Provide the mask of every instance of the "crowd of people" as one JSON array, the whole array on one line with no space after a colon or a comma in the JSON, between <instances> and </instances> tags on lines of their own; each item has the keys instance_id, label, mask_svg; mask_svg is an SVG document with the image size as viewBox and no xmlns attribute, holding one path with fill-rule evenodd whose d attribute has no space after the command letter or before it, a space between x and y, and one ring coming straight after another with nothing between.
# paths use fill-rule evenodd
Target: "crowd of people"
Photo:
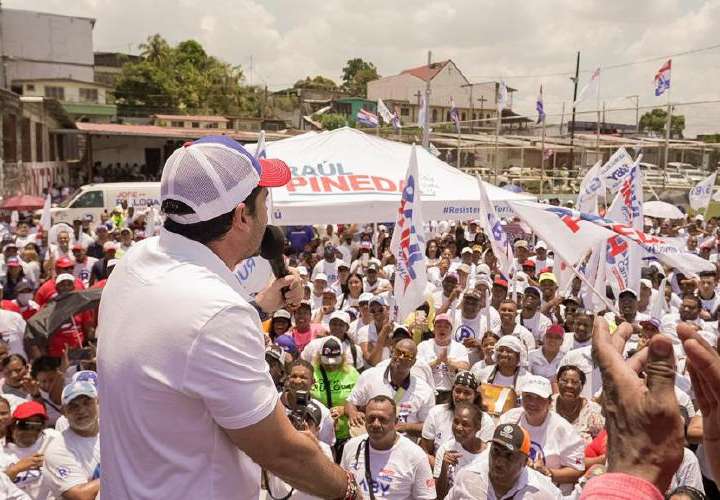
<instances>
[{"instance_id":1,"label":"crowd of people","mask_svg":"<svg viewBox=\"0 0 720 500\"><path fill-rule=\"evenodd\" d=\"M599 309L590 290L577 278L561 290L550 245L530 234L513 242L517 273L504 277L477 221L429 223L426 228L427 285L424 303L406 318L394 317L394 258L390 250L392 227L388 224L286 227L285 260L304 283L304 300L291 310L280 309L263 323L268 369L292 424L315 435L324 453L352 474L365 498L412 498L579 498L589 480L608 471L607 395L603 393L603 372L591 349L601 323L615 339L622 339L622 357L638 367L654 336L668 336L675 356L674 390L684 433L684 452L664 494L673 499L717 498L719 493L703 450L703 419L698 407L697 381L690 373L678 325L691 323L705 342L717 347L720 294L717 271L691 276L653 262L643 269L640 289L604 290L614 309ZM26 335L27 321L71 292L103 287L119 259L148 234L145 218L120 207L96 221L86 218L44 230L31 218L1 225L0 367L3 380L0 398L0 497L12 499L95 498L100 488L99 416L95 350L98 315L93 308L74 313L44 340ZM674 223L650 221L649 231L681 241L686 248L720 266L719 221L696 219ZM309 498L264 469L261 482L268 498Z\"/></svg>"},{"instance_id":2,"label":"crowd of people","mask_svg":"<svg viewBox=\"0 0 720 500\"><path fill-rule=\"evenodd\" d=\"M339 464L353 473L364 494L387 498L579 498L588 479L607 472L608 446L601 368L592 355L592 341L600 318L614 337L626 339L621 353L627 361L643 356L654 335L670 337L676 356L675 391L684 432L685 452L664 495L674 499L714 498L720 496L702 450L703 425L677 326L690 322L710 345L717 346L719 293L717 271L691 276L653 262L643 269L640 289L602 290L613 307L600 309L590 290L577 278L561 290L549 245L530 234L514 242L515 268L523 270L504 277L477 221L429 223L426 228L427 289L425 302L406 318L393 318L394 258L389 248L393 228L385 224L288 227L287 260L305 282L305 300L293 311L279 310L266 323L266 360L289 413L296 409L296 395L318 411L308 411L309 426ZM683 248L719 264L718 221L697 219L676 222L648 220L648 232L682 240ZM278 480L266 482L272 499L291 491Z\"/></svg>"}]
</instances>

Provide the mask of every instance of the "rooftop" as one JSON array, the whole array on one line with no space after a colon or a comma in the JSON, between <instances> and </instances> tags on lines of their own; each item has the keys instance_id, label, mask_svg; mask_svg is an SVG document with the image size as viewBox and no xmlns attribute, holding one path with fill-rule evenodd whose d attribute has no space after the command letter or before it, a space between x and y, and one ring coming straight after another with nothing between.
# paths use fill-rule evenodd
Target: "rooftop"
<instances>
[{"instance_id":1,"label":"rooftop","mask_svg":"<svg viewBox=\"0 0 720 500\"><path fill-rule=\"evenodd\" d=\"M112 86L105 84L93 81L88 81L66 78L58 77L60 78L37 78L15 79L11 82L16 83L27 83L50 82L66 82L77 83L85 85L107 88L112 88Z\"/></svg>"},{"instance_id":2,"label":"rooftop","mask_svg":"<svg viewBox=\"0 0 720 500\"><path fill-rule=\"evenodd\" d=\"M136 125L105 123L96 123L76 122L77 129L90 135L138 136L184 139L195 139L210 135L226 135L241 142L255 142L258 138L258 132L192 128L163 127L152 125ZM266 132L266 140L276 140L289 137L289 134Z\"/></svg>"},{"instance_id":3,"label":"rooftop","mask_svg":"<svg viewBox=\"0 0 720 500\"><path fill-rule=\"evenodd\" d=\"M162 120L177 121L187 121L210 122L215 122L226 123L230 120L222 116L186 115L173 115L157 114L152 117Z\"/></svg>"},{"instance_id":4,"label":"rooftop","mask_svg":"<svg viewBox=\"0 0 720 500\"><path fill-rule=\"evenodd\" d=\"M425 65L413 68L407 69L402 71L401 74L410 74L424 81L432 80L451 60L446 60L444 61L436 62L429 65Z\"/></svg>"}]
</instances>

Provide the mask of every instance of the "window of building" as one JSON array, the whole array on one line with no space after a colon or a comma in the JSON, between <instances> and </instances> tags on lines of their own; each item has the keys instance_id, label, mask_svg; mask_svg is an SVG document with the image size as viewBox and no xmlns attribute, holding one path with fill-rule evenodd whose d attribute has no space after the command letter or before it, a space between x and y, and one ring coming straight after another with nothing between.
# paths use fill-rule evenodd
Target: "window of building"
<instances>
[{"instance_id":1,"label":"window of building","mask_svg":"<svg viewBox=\"0 0 720 500\"><path fill-rule=\"evenodd\" d=\"M179 128L183 128L184 126L184 122L182 121L171 121L171 127Z\"/></svg>"},{"instance_id":2,"label":"window of building","mask_svg":"<svg viewBox=\"0 0 720 500\"><path fill-rule=\"evenodd\" d=\"M79 91L79 97L81 102L94 103L98 103L98 89L80 88Z\"/></svg>"},{"instance_id":3,"label":"window of building","mask_svg":"<svg viewBox=\"0 0 720 500\"><path fill-rule=\"evenodd\" d=\"M461 114L461 121L466 121L466 114L467 113L463 112Z\"/></svg>"},{"instance_id":4,"label":"window of building","mask_svg":"<svg viewBox=\"0 0 720 500\"><path fill-rule=\"evenodd\" d=\"M72 203L71 208L102 208L104 205L103 191L97 190L95 191L89 191L84 193L80 196Z\"/></svg>"},{"instance_id":5,"label":"window of building","mask_svg":"<svg viewBox=\"0 0 720 500\"><path fill-rule=\"evenodd\" d=\"M191 124L192 128L200 128L200 126L199 122L192 122Z\"/></svg>"},{"instance_id":6,"label":"window of building","mask_svg":"<svg viewBox=\"0 0 720 500\"><path fill-rule=\"evenodd\" d=\"M437 114L437 109L433 109L432 112L432 122L436 122L438 121Z\"/></svg>"},{"instance_id":7,"label":"window of building","mask_svg":"<svg viewBox=\"0 0 720 500\"><path fill-rule=\"evenodd\" d=\"M401 110L401 116L409 116L410 114L410 109L407 107L402 107Z\"/></svg>"},{"instance_id":8,"label":"window of building","mask_svg":"<svg viewBox=\"0 0 720 500\"><path fill-rule=\"evenodd\" d=\"M210 129L214 129L218 128L218 123L214 122L210 122L212 123L207 123L206 128Z\"/></svg>"},{"instance_id":9,"label":"window of building","mask_svg":"<svg viewBox=\"0 0 720 500\"><path fill-rule=\"evenodd\" d=\"M26 87L28 91L33 92L35 91L35 85L33 84L27 84Z\"/></svg>"},{"instance_id":10,"label":"window of building","mask_svg":"<svg viewBox=\"0 0 720 500\"><path fill-rule=\"evenodd\" d=\"M59 100L60 101L64 101L65 97L64 87L52 86L45 86L45 97Z\"/></svg>"}]
</instances>

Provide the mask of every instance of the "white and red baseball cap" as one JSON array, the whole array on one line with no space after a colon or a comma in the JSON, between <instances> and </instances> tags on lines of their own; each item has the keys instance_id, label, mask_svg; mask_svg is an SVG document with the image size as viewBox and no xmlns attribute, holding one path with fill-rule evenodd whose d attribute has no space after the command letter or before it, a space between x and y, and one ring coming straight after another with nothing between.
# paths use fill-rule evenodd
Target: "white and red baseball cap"
<instances>
[{"instance_id":1,"label":"white and red baseball cap","mask_svg":"<svg viewBox=\"0 0 720 500\"><path fill-rule=\"evenodd\" d=\"M189 224L207 221L229 212L246 199L255 187L281 187L289 182L291 175L290 169L285 162L275 159L257 159L239 143L227 136L206 136L195 141L186 143L169 157L164 167L161 180L161 202L168 200L180 201L192 209L194 213L186 214L166 214L170 219L181 224Z\"/></svg>"}]
</instances>

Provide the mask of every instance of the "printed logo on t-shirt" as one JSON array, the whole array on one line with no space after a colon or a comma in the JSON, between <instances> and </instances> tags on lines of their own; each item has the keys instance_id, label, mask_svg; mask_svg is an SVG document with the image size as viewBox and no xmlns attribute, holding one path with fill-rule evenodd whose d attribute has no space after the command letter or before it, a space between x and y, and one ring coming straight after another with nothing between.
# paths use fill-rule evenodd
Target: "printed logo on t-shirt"
<instances>
[{"instance_id":1,"label":"printed logo on t-shirt","mask_svg":"<svg viewBox=\"0 0 720 500\"><path fill-rule=\"evenodd\" d=\"M21 472L17 474L14 483L23 489L28 485L37 482L41 479L41 471L37 469L33 469Z\"/></svg>"},{"instance_id":2,"label":"printed logo on t-shirt","mask_svg":"<svg viewBox=\"0 0 720 500\"><path fill-rule=\"evenodd\" d=\"M531 441L529 456L530 460L534 462L540 459L543 465L545 464L545 458L544 451L542 445L534 441Z\"/></svg>"},{"instance_id":3,"label":"printed logo on t-shirt","mask_svg":"<svg viewBox=\"0 0 720 500\"><path fill-rule=\"evenodd\" d=\"M70 475L70 471L67 467L61 466L57 468L57 473L60 478L65 479Z\"/></svg>"},{"instance_id":4,"label":"printed logo on t-shirt","mask_svg":"<svg viewBox=\"0 0 720 500\"><path fill-rule=\"evenodd\" d=\"M409 416L413 409L413 404L406 402L404 403L398 403L398 414L397 419L399 423L406 423Z\"/></svg>"},{"instance_id":5,"label":"printed logo on t-shirt","mask_svg":"<svg viewBox=\"0 0 720 500\"><path fill-rule=\"evenodd\" d=\"M474 329L467 325L461 325L456 329L455 334L455 340L461 344L465 339L471 338L475 338L475 333Z\"/></svg>"}]
</instances>

